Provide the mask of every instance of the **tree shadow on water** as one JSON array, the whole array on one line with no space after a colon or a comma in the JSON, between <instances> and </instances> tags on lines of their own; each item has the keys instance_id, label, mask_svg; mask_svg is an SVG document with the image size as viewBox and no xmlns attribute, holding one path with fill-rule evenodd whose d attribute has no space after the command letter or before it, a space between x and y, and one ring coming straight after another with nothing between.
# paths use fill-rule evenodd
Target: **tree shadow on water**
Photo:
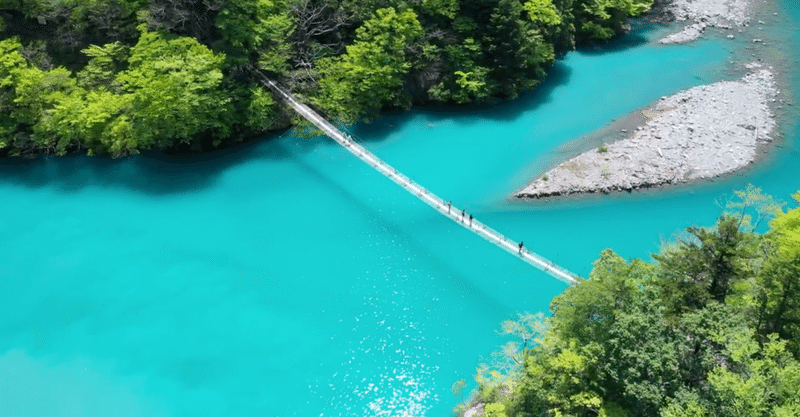
<instances>
[{"instance_id":1,"label":"tree shadow on water","mask_svg":"<svg viewBox=\"0 0 800 417\"><path fill-rule=\"evenodd\" d=\"M550 69L544 81L532 88L524 91L515 99L496 99L489 103L460 105L452 104L433 104L426 106L419 106L410 111L402 111L398 110L381 113L380 117L370 123L361 123L345 126L344 131L350 132L362 142L368 143L381 141L388 136L401 130L406 124L415 122L415 115L424 114L427 123L434 125L439 122L452 121L462 124L473 124L488 120L501 121L514 121L525 112L529 111L549 102L555 89L569 82L572 72L571 68L561 61L557 61Z\"/></svg>"},{"instance_id":2,"label":"tree shadow on water","mask_svg":"<svg viewBox=\"0 0 800 417\"><path fill-rule=\"evenodd\" d=\"M116 188L138 192L149 195L164 195L196 191L213 185L221 174L232 167L248 162L260 160L284 160L291 156L284 147L279 146L276 136L263 140L255 140L226 149L200 154L170 154L153 152L117 159L106 157L92 157L84 155L71 155L60 157L13 158L0 159L0 182L34 188L51 187L63 192L77 192L87 187Z\"/></svg>"},{"instance_id":3,"label":"tree shadow on water","mask_svg":"<svg viewBox=\"0 0 800 417\"><path fill-rule=\"evenodd\" d=\"M637 32L622 35L605 42L582 46L575 49L582 54L590 56L594 56L613 53L624 52L644 45L650 43L650 40L644 35L643 31L635 31Z\"/></svg>"},{"instance_id":4,"label":"tree shadow on water","mask_svg":"<svg viewBox=\"0 0 800 417\"><path fill-rule=\"evenodd\" d=\"M529 111L549 102L555 89L569 82L572 70L561 61L557 61L549 70L547 76L543 82L532 88L522 92L520 96L515 99L496 99L489 104L450 105L434 105L416 107L410 111L393 111L384 113L376 120L370 123L362 123L346 126L347 130L357 137L359 141L367 143L382 141L388 136L401 130L407 123L414 123L417 115L424 115L425 122L432 126L440 122L450 121L468 125L488 120L499 121L514 121L524 113Z\"/></svg>"},{"instance_id":5,"label":"tree shadow on water","mask_svg":"<svg viewBox=\"0 0 800 417\"><path fill-rule=\"evenodd\" d=\"M404 125L412 121L414 116L422 109L418 107L411 110L393 110L382 112L378 118L369 123L359 123L351 125L338 126L343 132L350 133L356 137L361 142L379 142L391 134L402 130Z\"/></svg>"},{"instance_id":6,"label":"tree shadow on water","mask_svg":"<svg viewBox=\"0 0 800 417\"><path fill-rule=\"evenodd\" d=\"M429 113L434 121L449 120L465 124L479 123L486 120L505 122L513 122L523 114L550 102L556 89L569 83L573 70L562 61L556 61L553 66L549 68L546 78L539 84L530 89L524 91L515 99L507 99L486 105L459 109L455 111L450 109L442 110L431 110Z\"/></svg>"},{"instance_id":7,"label":"tree shadow on water","mask_svg":"<svg viewBox=\"0 0 800 417\"><path fill-rule=\"evenodd\" d=\"M575 50L583 54L591 56L614 53L623 52L640 47L649 43L654 42L647 36L652 32L659 31L670 26L670 23L666 23L650 20L647 18L637 18L629 21L633 29L627 33L621 34L605 42L597 42L577 47Z\"/></svg>"}]
</instances>

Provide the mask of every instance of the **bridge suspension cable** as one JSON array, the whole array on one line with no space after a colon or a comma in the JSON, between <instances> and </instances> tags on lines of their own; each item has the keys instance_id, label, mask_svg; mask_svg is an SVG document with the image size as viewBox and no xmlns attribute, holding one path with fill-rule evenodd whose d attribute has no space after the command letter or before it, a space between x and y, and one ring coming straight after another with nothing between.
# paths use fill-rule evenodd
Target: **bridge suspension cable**
<instances>
[{"instance_id":1,"label":"bridge suspension cable","mask_svg":"<svg viewBox=\"0 0 800 417\"><path fill-rule=\"evenodd\" d=\"M421 200L458 224L499 247L548 274L568 284L577 284L582 280L576 275L526 248L470 216L469 220L464 218L463 211L440 198L401 173L367 150L357 143L348 135L343 133L333 125L310 108L282 89L277 84L255 68L250 68L251 72L258 76L262 83L280 96L297 112L354 155L409 192Z\"/></svg>"}]
</instances>

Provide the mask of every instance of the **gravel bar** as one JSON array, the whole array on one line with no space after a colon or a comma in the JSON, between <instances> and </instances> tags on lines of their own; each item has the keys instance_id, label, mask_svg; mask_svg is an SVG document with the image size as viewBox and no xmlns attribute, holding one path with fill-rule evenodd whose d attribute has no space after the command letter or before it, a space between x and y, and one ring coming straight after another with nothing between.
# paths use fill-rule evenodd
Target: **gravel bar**
<instances>
[{"instance_id":1,"label":"gravel bar","mask_svg":"<svg viewBox=\"0 0 800 417\"><path fill-rule=\"evenodd\" d=\"M660 40L661 44L682 43L694 40L701 36L707 27L717 27L729 29L733 26L743 26L748 25L750 0L674 0L665 9L679 21L693 21L694 23L687 25L683 31L670 35Z\"/></svg>"},{"instance_id":2,"label":"gravel bar","mask_svg":"<svg viewBox=\"0 0 800 417\"><path fill-rule=\"evenodd\" d=\"M519 198L536 198L585 193L627 191L720 176L742 168L755 161L758 145L772 140L770 135L775 126L774 115L769 105L778 94L771 70L754 63L747 66L751 72L738 81L725 81L686 90L669 97L663 97L653 106L641 112L649 120L624 139L581 154L551 169L514 195Z\"/></svg>"}]
</instances>

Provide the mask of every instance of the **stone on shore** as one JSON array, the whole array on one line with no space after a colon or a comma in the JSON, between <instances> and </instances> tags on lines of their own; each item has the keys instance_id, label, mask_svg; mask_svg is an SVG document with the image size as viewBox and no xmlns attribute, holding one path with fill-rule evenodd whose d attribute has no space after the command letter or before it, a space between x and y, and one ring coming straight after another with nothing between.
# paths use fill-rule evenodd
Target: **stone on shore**
<instances>
[{"instance_id":1,"label":"stone on shore","mask_svg":"<svg viewBox=\"0 0 800 417\"><path fill-rule=\"evenodd\" d=\"M751 72L740 80L723 82L693 88L668 97L663 97L653 107L641 112L649 120L626 138L579 155L551 169L515 194L521 198L535 198L585 193L626 191L719 176L743 168L755 160L759 143L771 140L769 136L775 125L768 103L777 95L772 73L756 64L750 64Z\"/></svg>"},{"instance_id":2,"label":"stone on shore","mask_svg":"<svg viewBox=\"0 0 800 417\"><path fill-rule=\"evenodd\" d=\"M693 24L685 27L683 31L669 35L659 41L659 43L664 44L683 43L692 41L698 38L702 35L705 30L706 24L701 22L702 23Z\"/></svg>"},{"instance_id":3,"label":"stone on shore","mask_svg":"<svg viewBox=\"0 0 800 417\"><path fill-rule=\"evenodd\" d=\"M680 32L669 35L659 41L661 44L683 43L692 41L701 36L707 27L730 28L730 25L740 26L747 25L750 2L752 0L673 0L667 8L678 21L692 21L696 23L688 25Z\"/></svg>"},{"instance_id":4,"label":"stone on shore","mask_svg":"<svg viewBox=\"0 0 800 417\"><path fill-rule=\"evenodd\" d=\"M748 12L751 0L673 0L670 9L675 16L677 20L684 20L705 21L713 23L715 25L722 23L730 23L741 26L748 22Z\"/></svg>"}]
</instances>

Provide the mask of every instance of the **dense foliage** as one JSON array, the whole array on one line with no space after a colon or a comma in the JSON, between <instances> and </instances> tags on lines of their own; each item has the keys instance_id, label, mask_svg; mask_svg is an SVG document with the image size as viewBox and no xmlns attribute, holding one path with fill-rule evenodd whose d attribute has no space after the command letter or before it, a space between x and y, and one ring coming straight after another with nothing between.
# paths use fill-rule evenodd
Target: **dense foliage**
<instances>
[{"instance_id":1,"label":"dense foliage","mask_svg":"<svg viewBox=\"0 0 800 417\"><path fill-rule=\"evenodd\" d=\"M554 58L577 44L606 39L625 30L627 18L650 9L651 0L117 0L0 0L0 152L15 154L50 152L61 154L75 150L122 155L145 149L173 147L180 143L201 147L255 135L286 122L271 96L248 77L245 68L256 65L331 116L346 122L372 120L384 106L404 108L422 102L470 103L497 97L512 97L541 81Z\"/></svg>"},{"instance_id":2,"label":"dense foliage","mask_svg":"<svg viewBox=\"0 0 800 417\"><path fill-rule=\"evenodd\" d=\"M610 250L603 251L587 281L572 287L552 301L550 318L528 314L503 324L503 333L522 337L522 345L512 343L497 354L494 367L484 366L479 369L480 399L488 403L485 408L486 416L655 416L670 417L753 416L800 416L800 240L800 207L785 212L753 187L738 194L745 199L728 205L734 210L721 216L715 228L689 228L687 237L662 250L651 264L640 260L627 261ZM778 208L769 233L756 234L748 212L756 211L758 221ZM800 204L800 192L793 197Z\"/></svg>"}]
</instances>

